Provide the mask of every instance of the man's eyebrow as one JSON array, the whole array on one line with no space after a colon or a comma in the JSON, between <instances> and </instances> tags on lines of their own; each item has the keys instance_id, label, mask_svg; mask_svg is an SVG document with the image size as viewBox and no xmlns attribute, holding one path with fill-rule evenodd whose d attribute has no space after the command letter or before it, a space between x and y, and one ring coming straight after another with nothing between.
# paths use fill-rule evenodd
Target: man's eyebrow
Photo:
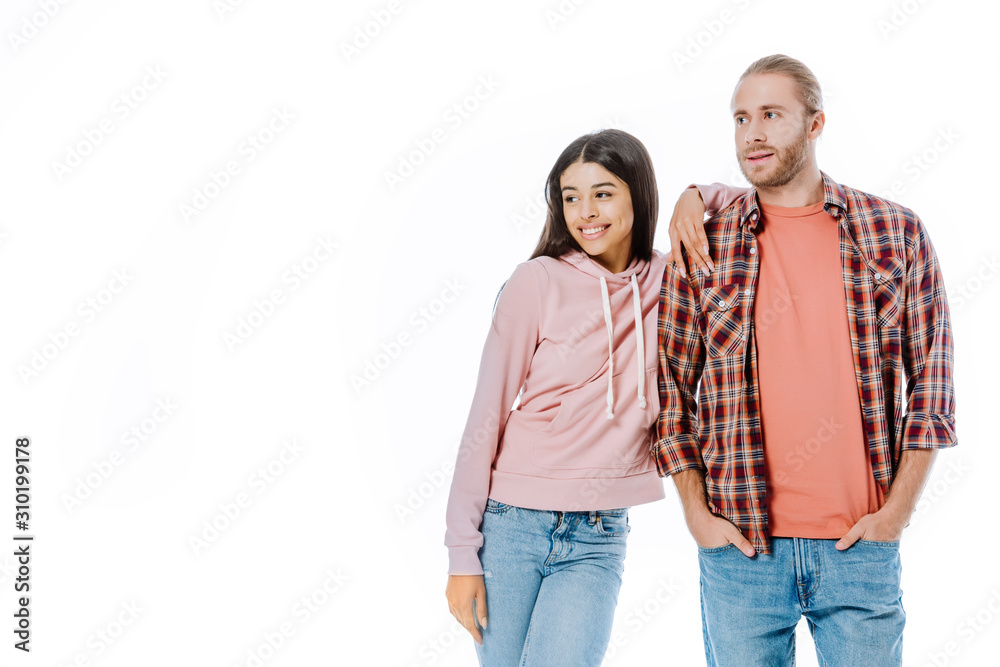
<instances>
[{"instance_id":1,"label":"man's eyebrow","mask_svg":"<svg viewBox=\"0 0 1000 667\"><path fill-rule=\"evenodd\" d=\"M785 111L789 111L786 107L776 104L767 104L761 105L758 109L761 111L776 110ZM747 115L747 111L743 109L738 109L733 112L733 116L743 115Z\"/></svg>"}]
</instances>

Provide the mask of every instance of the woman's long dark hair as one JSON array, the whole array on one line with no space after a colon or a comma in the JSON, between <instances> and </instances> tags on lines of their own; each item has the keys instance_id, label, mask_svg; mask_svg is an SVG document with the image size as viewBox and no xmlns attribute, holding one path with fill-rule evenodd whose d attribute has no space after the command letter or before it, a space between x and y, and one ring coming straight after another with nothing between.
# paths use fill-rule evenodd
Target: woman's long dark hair
<instances>
[{"instance_id":1,"label":"woman's long dark hair","mask_svg":"<svg viewBox=\"0 0 1000 667\"><path fill-rule=\"evenodd\" d=\"M644 146L637 138L621 130L609 129L581 136L570 144L561 154L549 174L546 182L547 218L537 246L530 259L542 256L559 257L573 250L582 250L569 232L564 216L560 179L565 170L575 162L593 162L607 169L629 187L634 215L631 256L648 261L651 259L658 212L658 192L652 162Z\"/></svg>"}]
</instances>

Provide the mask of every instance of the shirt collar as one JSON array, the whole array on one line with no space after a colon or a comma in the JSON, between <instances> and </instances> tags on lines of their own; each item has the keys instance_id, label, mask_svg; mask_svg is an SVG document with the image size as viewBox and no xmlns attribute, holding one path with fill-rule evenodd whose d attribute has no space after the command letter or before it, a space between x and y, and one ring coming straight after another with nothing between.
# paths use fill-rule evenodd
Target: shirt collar
<instances>
[{"instance_id":1,"label":"shirt collar","mask_svg":"<svg viewBox=\"0 0 1000 667\"><path fill-rule=\"evenodd\" d=\"M847 201L846 194L842 187L830 178L826 173L821 171L824 190L824 210L830 215L839 221L842 214L847 214ZM761 216L761 211L756 188L751 188L743 198L740 210L740 224L745 226L751 231L755 230Z\"/></svg>"}]
</instances>

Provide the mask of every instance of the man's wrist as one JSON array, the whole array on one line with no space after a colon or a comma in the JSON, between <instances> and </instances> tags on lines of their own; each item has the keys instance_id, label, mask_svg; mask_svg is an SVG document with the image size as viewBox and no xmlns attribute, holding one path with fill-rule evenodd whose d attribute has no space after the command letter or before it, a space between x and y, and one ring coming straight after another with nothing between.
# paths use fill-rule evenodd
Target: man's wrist
<instances>
[{"instance_id":1,"label":"man's wrist","mask_svg":"<svg viewBox=\"0 0 1000 667\"><path fill-rule=\"evenodd\" d=\"M895 503L887 498L885 503L879 512L888 523L900 531L908 524L915 507L906 508L900 503Z\"/></svg>"},{"instance_id":2,"label":"man's wrist","mask_svg":"<svg viewBox=\"0 0 1000 667\"><path fill-rule=\"evenodd\" d=\"M699 501L694 501L684 507L684 513L687 523L699 523L715 516L708 506L706 501L701 500Z\"/></svg>"}]
</instances>

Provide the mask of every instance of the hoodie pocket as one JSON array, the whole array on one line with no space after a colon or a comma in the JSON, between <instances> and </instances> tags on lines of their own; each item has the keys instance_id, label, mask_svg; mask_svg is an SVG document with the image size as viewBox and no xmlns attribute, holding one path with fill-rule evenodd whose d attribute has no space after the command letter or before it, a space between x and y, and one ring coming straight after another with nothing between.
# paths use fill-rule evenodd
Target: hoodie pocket
<instances>
[{"instance_id":1,"label":"hoodie pocket","mask_svg":"<svg viewBox=\"0 0 1000 667\"><path fill-rule=\"evenodd\" d=\"M540 468L552 470L618 470L634 467L650 456L651 429L659 415L659 405L657 369L647 369L644 377L646 405L644 409L639 407L635 367L615 375L615 383L613 419L606 417L607 375L601 376L565 396L552 422L533 438L533 464Z\"/></svg>"},{"instance_id":2,"label":"hoodie pocket","mask_svg":"<svg viewBox=\"0 0 1000 667\"><path fill-rule=\"evenodd\" d=\"M704 288L701 294L701 305L705 320L705 340L709 355L715 357L730 355L742 350L743 330L741 292L739 283Z\"/></svg>"}]
</instances>

